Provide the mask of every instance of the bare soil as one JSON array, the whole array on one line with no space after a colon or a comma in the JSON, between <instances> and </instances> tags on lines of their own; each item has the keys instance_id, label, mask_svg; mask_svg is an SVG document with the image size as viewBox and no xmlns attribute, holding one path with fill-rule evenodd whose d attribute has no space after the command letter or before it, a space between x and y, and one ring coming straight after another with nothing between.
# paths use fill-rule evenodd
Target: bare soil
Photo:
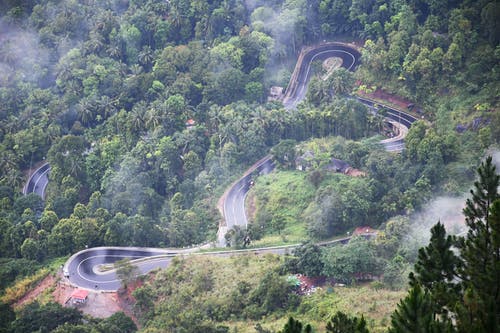
<instances>
[{"instance_id":1,"label":"bare soil","mask_svg":"<svg viewBox=\"0 0 500 333\"><path fill-rule=\"evenodd\" d=\"M22 307L22 306L32 302L37 299L40 294L47 289L51 287L56 283L56 279L50 273L49 275L39 282L37 286L26 293L23 297L13 304L13 308L17 308Z\"/></svg>"},{"instance_id":2,"label":"bare soil","mask_svg":"<svg viewBox=\"0 0 500 333\"><path fill-rule=\"evenodd\" d=\"M412 104L412 102L400 96L399 96L386 92L379 88L377 88L374 92L370 93L366 93L358 92L361 96L384 101L388 102L393 105L406 111L408 111L407 109L408 105Z\"/></svg>"},{"instance_id":3,"label":"bare soil","mask_svg":"<svg viewBox=\"0 0 500 333\"><path fill-rule=\"evenodd\" d=\"M70 285L68 281L61 276L54 277L51 273L41 281L36 287L31 290L12 306L15 308L21 307L34 301L41 298L42 294L51 288L54 289L49 297L54 301L64 306L74 306L84 313L93 317L102 318L107 318L117 312L122 311L133 319L137 323L137 319L133 314L133 305L135 301L131 295L132 291L139 286L137 285L132 286L125 292L120 293L114 292L105 292L89 290L89 295L86 303L79 305L73 305L70 301L70 296L77 288Z\"/></svg>"}]
</instances>

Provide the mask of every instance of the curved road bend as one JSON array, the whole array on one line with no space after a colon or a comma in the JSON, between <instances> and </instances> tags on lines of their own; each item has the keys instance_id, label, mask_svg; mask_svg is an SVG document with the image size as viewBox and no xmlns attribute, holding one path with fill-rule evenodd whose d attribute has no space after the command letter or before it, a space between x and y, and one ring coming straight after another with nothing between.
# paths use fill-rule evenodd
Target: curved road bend
<instances>
[{"instance_id":1,"label":"curved road bend","mask_svg":"<svg viewBox=\"0 0 500 333\"><path fill-rule=\"evenodd\" d=\"M256 249L237 250L210 252L196 252L198 248L185 250L175 249L170 250L166 249L133 248L119 247L110 247L94 248L81 251L72 256L65 264L63 271L68 273L67 277L72 284L82 288L99 291L115 291L120 288L121 282L116 274L116 270L112 269L105 271L100 271L103 265L110 265L119 260L125 258L130 258L133 265L137 267L141 276L155 269L168 267L175 256L190 255L206 255L222 257L230 257L236 255L246 254L250 253L259 254L269 253L281 255L287 254L300 244L279 246ZM346 244L350 239L350 237L317 244L323 246L338 243ZM140 260L146 258L148 260Z\"/></svg>"},{"instance_id":2,"label":"curved road bend","mask_svg":"<svg viewBox=\"0 0 500 333\"><path fill-rule=\"evenodd\" d=\"M286 109L295 108L298 103L304 99L307 90L307 86L311 76L311 65L313 61L320 60L324 60L330 57L337 57L342 59L342 67L352 71L354 70L359 60L360 54L354 47L345 44L332 42L319 45L319 46L308 48L301 52L297 63L286 91L283 103Z\"/></svg>"},{"instance_id":3,"label":"curved road bend","mask_svg":"<svg viewBox=\"0 0 500 333\"><path fill-rule=\"evenodd\" d=\"M98 267L103 264L111 264L123 258L133 258L142 275L156 268L167 267L170 263L173 256L192 253L199 248L185 250L174 249L120 248L96 248L84 250L73 255L65 264L63 272L68 273L70 282L83 288L114 291L119 288L120 282L113 270L103 273L98 271ZM227 226L220 226L218 242L225 246L224 233L234 225L246 226L247 221L244 206L245 198L250 187L250 183L255 172L264 174L270 172L273 168L270 156L266 156L246 172L244 176L234 183L226 192L226 199L223 203L223 211ZM303 98L310 74L310 62L323 57L340 56L349 69L353 69L356 64L358 58L349 54L348 50L328 50L326 49L339 46L333 42L315 49L309 50L303 58L298 70L296 67L295 81L301 83L298 85L291 83L290 92L288 96L287 105L292 106L298 104L299 98ZM233 251L198 253L200 255L208 254L222 256L228 256L240 253L257 252L261 253L266 252L281 254L288 252L297 245L238 251ZM396 118L400 125L409 127L416 118L394 109L389 112L388 117ZM401 143L396 141L386 143L393 146L393 151L401 150ZM340 242L344 243L348 241L349 237L344 239L336 240L330 243ZM366 104L374 106L372 101L362 101ZM357 51L351 48L352 54ZM147 257L147 260L140 260ZM315 54L314 50L319 50Z\"/></svg>"},{"instance_id":4,"label":"curved road bend","mask_svg":"<svg viewBox=\"0 0 500 333\"><path fill-rule=\"evenodd\" d=\"M48 175L50 171L50 166L47 162L33 172L30 176L26 184L23 189L23 194L26 195L32 193L38 194L43 200L45 197L45 191L49 180Z\"/></svg>"},{"instance_id":5,"label":"curved road bend","mask_svg":"<svg viewBox=\"0 0 500 333\"><path fill-rule=\"evenodd\" d=\"M64 273L72 284L89 289L102 290L117 290L120 286L120 282L114 270L104 273L100 273L98 269L100 265L112 264L117 261L125 258L138 259L163 255L164 256L173 255L179 253L161 249L115 247L98 247L80 251L69 258L64 267ZM140 273L144 274L157 267L163 267L152 262L144 262L139 267Z\"/></svg>"},{"instance_id":6,"label":"curved road bend","mask_svg":"<svg viewBox=\"0 0 500 333\"><path fill-rule=\"evenodd\" d=\"M404 139L407 133L413 122L414 122L418 119L415 116L387 105L381 104L365 98L357 97L358 100L369 107L373 109L377 109L382 106L386 111L386 121L393 124L393 126L397 127L399 131L399 135L393 138L382 140L381 142L388 151L397 152L401 152L404 148Z\"/></svg>"},{"instance_id":7,"label":"curved road bend","mask_svg":"<svg viewBox=\"0 0 500 333\"><path fill-rule=\"evenodd\" d=\"M333 43L328 43L314 48L307 49L301 53L287 90L284 101L285 108L290 109L295 107L305 96L311 73L311 63L316 60L323 60L333 56L342 58L342 66L349 70L354 70L360 56L359 52L353 48L343 44ZM247 171L245 175L233 184L226 192L223 197L223 214L226 224L220 226L218 234L218 246L224 247L225 243L224 235L233 227L237 225L241 228L247 228L247 219L245 209L245 199L250 187L251 177L250 173L262 166L266 166L266 173L270 172L273 167L270 160L270 156L266 156ZM391 123L398 129L399 134L395 138L386 139L381 141L387 151L391 151L398 152L404 149L404 139L409 128L416 118L399 110L393 108L389 106L383 105L387 109L386 120ZM367 99L358 98L358 100L373 109L379 108L375 103Z\"/></svg>"},{"instance_id":8,"label":"curved road bend","mask_svg":"<svg viewBox=\"0 0 500 333\"><path fill-rule=\"evenodd\" d=\"M224 195L223 204L223 209L222 213L226 223L218 229L217 244L220 248L226 246L225 233L235 226L238 226L245 229L247 228L247 219L244 206L246 196L251 186L252 178L256 175L260 175L270 173L274 168L274 166L269 155L268 155L256 163L245 172L244 176L239 179L228 189Z\"/></svg>"}]
</instances>

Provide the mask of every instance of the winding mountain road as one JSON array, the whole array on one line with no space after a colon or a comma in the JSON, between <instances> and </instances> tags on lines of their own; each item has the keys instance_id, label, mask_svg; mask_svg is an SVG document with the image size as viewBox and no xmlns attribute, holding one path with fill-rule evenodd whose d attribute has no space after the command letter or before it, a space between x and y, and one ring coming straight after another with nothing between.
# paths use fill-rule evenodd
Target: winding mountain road
<instances>
[{"instance_id":1,"label":"winding mountain road","mask_svg":"<svg viewBox=\"0 0 500 333\"><path fill-rule=\"evenodd\" d=\"M247 228L247 219L244 207L246 196L251 186L254 176L259 175L266 174L270 172L275 168L269 155L260 160L247 170L243 176L230 186L223 196L222 203L222 215L224 216L225 224L220 226L218 231L217 244L220 248L226 246L225 234L235 226L245 229Z\"/></svg>"},{"instance_id":2,"label":"winding mountain road","mask_svg":"<svg viewBox=\"0 0 500 333\"><path fill-rule=\"evenodd\" d=\"M331 42L305 48L301 51L295 68L286 91L283 102L284 106L288 109L295 108L297 104L305 98L308 84L311 77L311 66L314 61L319 60L324 60L331 57L337 57L343 60L341 66L349 70L353 71L359 62L360 54L358 50L349 44Z\"/></svg>"},{"instance_id":3,"label":"winding mountain road","mask_svg":"<svg viewBox=\"0 0 500 333\"><path fill-rule=\"evenodd\" d=\"M71 283L82 288L113 291L120 287L120 282L113 269L104 272L99 269L105 265L110 265L123 258L131 258L142 275L156 268L163 268L168 266L174 256L185 255L208 255L228 256L240 253L257 252L261 253L266 252L281 254L288 252L297 245L237 251L209 252L195 253L201 248L185 249L161 249L117 247L103 247L87 249L74 254L65 264L63 270L65 275ZM293 108L304 98L311 73L311 63L316 60L323 60L330 57L338 57L342 59L342 66L353 71L357 64L360 54L355 48L346 44L336 43L326 43L321 45L305 49L300 55L284 99L284 104L287 109ZM220 247L225 246L225 233L236 225L246 229L247 223L244 204L254 176L270 172L274 167L268 155L255 164L238 180L227 190L222 199L222 210L225 220L225 224L220 226L217 242ZM403 139L406 132L415 118L398 110L384 106L389 110L387 116L400 131L400 136L382 141L388 151L401 151L404 146ZM41 176L30 177L25 193L35 192L43 187L41 194L43 198L46 183ZM372 101L359 99L364 103L372 107L376 107ZM349 237L331 242L339 242L344 243L348 241ZM44 170L48 172L49 166Z\"/></svg>"},{"instance_id":4,"label":"winding mountain road","mask_svg":"<svg viewBox=\"0 0 500 333\"><path fill-rule=\"evenodd\" d=\"M32 193L38 194L42 199L45 198L45 191L48 184L49 178L48 180L48 175L50 171L50 165L47 163L45 163L42 165L31 174L26 184L23 189L23 194L26 195Z\"/></svg>"}]
</instances>

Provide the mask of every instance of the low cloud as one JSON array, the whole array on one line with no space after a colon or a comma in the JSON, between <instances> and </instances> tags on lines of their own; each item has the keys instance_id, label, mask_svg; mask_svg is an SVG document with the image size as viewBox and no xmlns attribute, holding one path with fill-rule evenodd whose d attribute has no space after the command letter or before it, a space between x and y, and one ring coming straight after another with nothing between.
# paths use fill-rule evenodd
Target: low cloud
<instances>
[{"instance_id":1,"label":"low cloud","mask_svg":"<svg viewBox=\"0 0 500 333\"><path fill-rule=\"evenodd\" d=\"M8 84L13 75L22 76L16 78L25 81L32 82L37 80L44 74L42 69L49 63L49 52L41 46L37 35L27 30L22 30L15 28L0 20L0 31L3 31L0 35L0 83L3 85Z\"/></svg>"}]
</instances>

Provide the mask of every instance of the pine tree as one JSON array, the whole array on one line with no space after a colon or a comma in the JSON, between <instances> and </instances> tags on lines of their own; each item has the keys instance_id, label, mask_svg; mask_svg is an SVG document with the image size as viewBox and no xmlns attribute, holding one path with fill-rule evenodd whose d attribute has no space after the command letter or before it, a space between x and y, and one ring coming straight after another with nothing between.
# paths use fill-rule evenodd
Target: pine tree
<instances>
[{"instance_id":1,"label":"pine tree","mask_svg":"<svg viewBox=\"0 0 500 333\"><path fill-rule=\"evenodd\" d=\"M402 332L482 332L494 333L500 332L500 197L498 193L500 178L489 156L478 169L479 178L471 192L471 198L467 200L464 213L469 230L465 238L447 236L443 225L439 223L433 227L430 244L419 251L418 261L415 266L416 273L410 275L410 283L412 287L406 299L401 302L392 317L391 333ZM459 256L454 254L454 247L459 249Z\"/></svg>"},{"instance_id":2,"label":"pine tree","mask_svg":"<svg viewBox=\"0 0 500 333\"><path fill-rule=\"evenodd\" d=\"M417 282L409 292L407 297L398 304L397 308L391 317L391 327L388 333L430 333L453 332L451 325L447 320L439 321L435 319L434 313L435 305L431 296L427 290L423 290Z\"/></svg>"},{"instance_id":3,"label":"pine tree","mask_svg":"<svg viewBox=\"0 0 500 333\"><path fill-rule=\"evenodd\" d=\"M471 190L472 198L467 200L464 212L466 223L469 228L467 237L460 242L460 253L463 263L459 273L462 278L463 303L457 305L457 329L462 332L500 332L500 244L499 240L500 228L500 210L499 205L500 197L498 191L500 183L500 175L496 174L496 169L492 162L492 158L488 157L478 170L479 180L474 184L475 190Z\"/></svg>"},{"instance_id":4,"label":"pine tree","mask_svg":"<svg viewBox=\"0 0 500 333\"><path fill-rule=\"evenodd\" d=\"M330 333L370 333L366 327L366 322L363 316L361 318L353 317L348 316L342 312L338 311L334 316L327 324L326 331Z\"/></svg>"},{"instance_id":5,"label":"pine tree","mask_svg":"<svg viewBox=\"0 0 500 333\"><path fill-rule=\"evenodd\" d=\"M310 325L308 323L303 329L303 324L298 320L296 320L292 317L290 317L288 321L280 332L281 333L311 333L312 329Z\"/></svg>"},{"instance_id":6,"label":"pine tree","mask_svg":"<svg viewBox=\"0 0 500 333\"><path fill-rule=\"evenodd\" d=\"M431 229L431 236L429 246L420 249L418 253L418 259L415 265L415 275L410 273L410 286L420 284L424 289L429 291L436 304L435 313L446 314L447 308L453 305L458 300L459 286L454 281L457 276L457 270L461 261L455 254L452 249L456 242L452 236L446 234L445 226L439 222Z\"/></svg>"}]
</instances>

